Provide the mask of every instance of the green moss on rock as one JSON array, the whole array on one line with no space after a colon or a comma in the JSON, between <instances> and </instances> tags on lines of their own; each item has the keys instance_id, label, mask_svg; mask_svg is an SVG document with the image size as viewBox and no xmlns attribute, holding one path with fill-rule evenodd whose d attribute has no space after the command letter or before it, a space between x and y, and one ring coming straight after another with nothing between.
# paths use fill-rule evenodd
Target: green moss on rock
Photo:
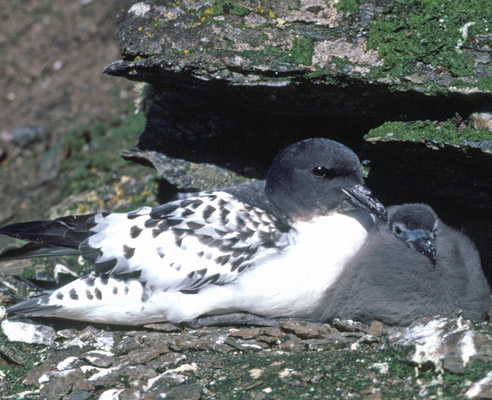
<instances>
[{"instance_id":1,"label":"green moss on rock","mask_svg":"<svg viewBox=\"0 0 492 400\"><path fill-rule=\"evenodd\" d=\"M243 6L232 0L214 0L211 6L205 9L201 14L204 16L217 16L221 15L228 14L239 16L244 16L250 14L251 10L244 6Z\"/></svg>"},{"instance_id":2,"label":"green moss on rock","mask_svg":"<svg viewBox=\"0 0 492 400\"><path fill-rule=\"evenodd\" d=\"M292 53L291 51L292 57L292 61L294 64L311 65L314 52L314 48L315 46L312 38L308 36L303 36L300 38L294 38L293 42Z\"/></svg>"},{"instance_id":3,"label":"green moss on rock","mask_svg":"<svg viewBox=\"0 0 492 400\"><path fill-rule=\"evenodd\" d=\"M404 140L416 142L430 142L456 145L460 145L468 141L477 141L488 140L492 141L492 132L485 130L476 130L470 127L459 128L450 121L441 122L425 120L427 121L397 122L388 122L374 129L370 130L368 134L364 136L365 140L377 139L384 140Z\"/></svg>"},{"instance_id":4,"label":"green moss on rock","mask_svg":"<svg viewBox=\"0 0 492 400\"><path fill-rule=\"evenodd\" d=\"M45 357L46 346L35 344L29 344L18 342L10 342L3 333L0 333L0 347L4 347L8 348L10 352L16 355L16 362L9 362L3 361L0 366L0 373L2 385L0 383L0 396L5 399L7 398L18 399L39 399L39 388L32 384L27 384L25 381L26 374L32 369L39 365Z\"/></svg>"},{"instance_id":5,"label":"green moss on rock","mask_svg":"<svg viewBox=\"0 0 492 400\"><path fill-rule=\"evenodd\" d=\"M249 65L255 67L268 63L275 65L280 69L287 64L291 66L297 67L301 65L306 66L310 66L312 62L312 58L314 53L315 44L312 38L306 35L298 38L294 37L292 44L292 48L289 50L282 47L267 45L266 44L262 50L254 50L232 51L231 53L243 57L249 61ZM208 70L203 70L204 74L208 73ZM277 77L277 81L283 79ZM322 75L327 75L324 71Z\"/></svg>"},{"instance_id":6,"label":"green moss on rock","mask_svg":"<svg viewBox=\"0 0 492 400\"><path fill-rule=\"evenodd\" d=\"M338 9L336 10L343 12L344 16L347 17L353 14L357 14L359 11L359 7L363 0L341 0L334 6Z\"/></svg>"},{"instance_id":7,"label":"green moss on rock","mask_svg":"<svg viewBox=\"0 0 492 400\"><path fill-rule=\"evenodd\" d=\"M489 0L395 0L386 14L374 22L368 35L368 49L378 49L380 55L384 60L384 70L394 76L404 76L411 72L419 62L430 65L436 68L442 68L454 76L468 76L474 72L474 62L472 56L464 51L467 43L478 36L492 30L492 8Z\"/></svg>"},{"instance_id":8,"label":"green moss on rock","mask_svg":"<svg viewBox=\"0 0 492 400\"><path fill-rule=\"evenodd\" d=\"M279 47L271 46L265 46L263 51L248 52L251 53L255 53L258 60L264 60L264 56L282 63L287 63L293 65L304 65L308 66L311 65L314 52L315 45L312 38L308 36L303 36L299 38L295 37L292 43L292 49L289 51Z\"/></svg>"}]
</instances>

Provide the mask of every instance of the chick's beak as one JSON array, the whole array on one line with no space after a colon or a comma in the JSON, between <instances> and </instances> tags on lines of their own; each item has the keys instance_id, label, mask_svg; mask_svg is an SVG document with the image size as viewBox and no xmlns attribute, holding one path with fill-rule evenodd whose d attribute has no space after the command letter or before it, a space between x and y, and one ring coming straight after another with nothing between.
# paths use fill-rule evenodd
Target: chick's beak
<instances>
[{"instance_id":1,"label":"chick's beak","mask_svg":"<svg viewBox=\"0 0 492 400\"><path fill-rule=\"evenodd\" d=\"M410 247L412 247L419 252L431 260L432 264L436 262L436 254L435 239L432 233L429 233L425 231L418 230L414 231L412 237L407 238L407 242Z\"/></svg>"}]
</instances>

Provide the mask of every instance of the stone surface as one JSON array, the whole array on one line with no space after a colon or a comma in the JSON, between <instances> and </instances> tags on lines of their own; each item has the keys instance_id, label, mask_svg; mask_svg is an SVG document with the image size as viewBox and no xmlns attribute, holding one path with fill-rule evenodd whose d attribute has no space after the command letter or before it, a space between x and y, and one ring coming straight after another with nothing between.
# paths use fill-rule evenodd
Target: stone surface
<instances>
[{"instance_id":1,"label":"stone surface","mask_svg":"<svg viewBox=\"0 0 492 400\"><path fill-rule=\"evenodd\" d=\"M13 144L21 148L27 148L39 143L43 143L46 145L49 138L49 133L48 129L44 126L38 125L34 125L30 126L26 126L18 127L11 129L10 133Z\"/></svg>"},{"instance_id":2,"label":"stone surface","mask_svg":"<svg viewBox=\"0 0 492 400\"><path fill-rule=\"evenodd\" d=\"M491 335L474 331L470 321L464 320L461 316L426 317L405 328L394 328L389 330L388 337L392 345L411 346L415 349L408 360L414 363L420 368L425 367L431 364L433 368L440 370L445 369L455 373L464 373L466 365L477 358L484 358L492 360Z\"/></svg>"},{"instance_id":3,"label":"stone surface","mask_svg":"<svg viewBox=\"0 0 492 400\"><path fill-rule=\"evenodd\" d=\"M26 343L37 344L52 345L56 337L56 333L53 328L43 325L13 320L2 320L1 327L3 332L10 341L18 341Z\"/></svg>"},{"instance_id":4,"label":"stone surface","mask_svg":"<svg viewBox=\"0 0 492 400\"><path fill-rule=\"evenodd\" d=\"M472 128L478 130L487 130L492 132L492 113L479 112L475 113L474 113L469 116L469 123Z\"/></svg>"},{"instance_id":5,"label":"stone surface","mask_svg":"<svg viewBox=\"0 0 492 400\"><path fill-rule=\"evenodd\" d=\"M135 148L121 151L122 158L138 162L149 162L157 171L164 178L179 191L198 191L243 184L253 181L224 168L212 164L202 163L197 164L182 159L170 158L161 153L153 151L146 151Z\"/></svg>"},{"instance_id":6,"label":"stone surface","mask_svg":"<svg viewBox=\"0 0 492 400\"><path fill-rule=\"evenodd\" d=\"M472 384L466 393L466 399L492 399L492 371L489 371L484 378L479 381Z\"/></svg>"},{"instance_id":7,"label":"stone surface","mask_svg":"<svg viewBox=\"0 0 492 400\"><path fill-rule=\"evenodd\" d=\"M479 210L489 210L492 206L487 200L492 190L492 186L488 177L488 171L492 163L492 133L482 130L475 133L472 128L457 128L450 123L441 123L425 121L409 123L387 123L369 132L365 137L366 142L360 158L370 160L370 170L369 181L374 182L371 188L380 192L381 196L393 196L393 200L410 202L416 195L412 191L419 192L422 201L433 200L437 202L452 201L454 207L459 207L466 198L465 206ZM399 182L404 181L405 185L395 185L395 177L399 177ZM394 186L390 189L383 190L383 186Z\"/></svg>"},{"instance_id":8,"label":"stone surface","mask_svg":"<svg viewBox=\"0 0 492 400\"><path fill-rule=\"evenodd\" d=\"M283 321L276 327L208 327L196 329L187 328L165 332L144 329L119 331L115 328L77 327L69 328L51 327L57 334L57 339L49 346L40 346L30 351L38 361L21 378L33 396L44 399L159 399L164 395L172 399L201 399L228 398L247 391L255 398L262 398L275 390L281 399L288 395L330 396L377 398L404 392L410 398L417 396L428 398L437 390L449 390L446 378L453 379L453 398L486 398L490 392L490 371L492 364L490 322L476 326L456 314L422 319L407 327L389 328L376 321L370 326L338 319L333 325L299 321ZM29 363L26 353L18 368ZM0 382L0 394L8 393ZM19 346L19 342L9 342L10 347ZM38 324L39 329L48 328Z\"/></svg>"},{"instance_id":9,"label":"stone surface","mask_svg":"<svg viewBox=\"0 0 492 400\"><path fill-rule=\"evenodd\" d=\"M316 324L293 322L285 322L280 325L284 331L291 332L302 339L318 339L323 338L333 331L329 326L327 326Z\"/></svg>"},{"instance_id":10,"label":"stone surface","mask_svg":"<svg viewBox=\"0 0 492 400\"><path fill-rule=\"evenodd\" d=\"M484 10L479 1L460 4L455 1L445 7L431 7L414 0L403 7L397 2L384 2L366 1L360 6L346 2L305 0L297 1L266 0L260 4L250 1L199 1L168 2L144 1L122 10L119 17L119 37L125 61L115 63L107 70L114 74L121 74L136 80L163 81L168 76L183 74L206 81L225 81L238 85L285 86L300 79L337 82L348 79L357 79L368 82L377 81L402 89L428 92L439 87L449 90L451 80L454 92L489 92L491 87L478 88L480 79L491 77L487 67L490 63L489 35L485 33L491 26L486 17L491 12ZM404 42L400 36L413 31L417 37L406 36L407 48L401 48L400 58L388 51ZM442 55L426 54L434 50L432 41L440 41ZM426 35L426 42L418 40L421 35ZM425 19L428 27L418 26ZM408 21L401 21L406 16L411 16ZM411 47L420 42L420 48ZM400 62L400 71L394 68ZM468 16L461 15L466 9Z\"/></svg>"}]
</instances>

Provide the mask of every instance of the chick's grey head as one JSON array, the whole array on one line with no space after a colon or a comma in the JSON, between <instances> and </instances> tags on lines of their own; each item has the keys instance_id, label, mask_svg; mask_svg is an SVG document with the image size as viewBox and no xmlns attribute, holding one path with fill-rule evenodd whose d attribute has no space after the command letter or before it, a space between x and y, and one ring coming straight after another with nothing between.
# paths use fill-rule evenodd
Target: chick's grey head
<instances>
[{"instance_id":1,"label":"chick's grey head","mask_svg":"<svg viewBox=\"0 0 492 400\"><path fill-rule=\"evenodd\" d=\"M382 218L386 218L386 210L382 204L372 196L369 189L364 186L359 159L353 151L341 144L325 138L313 138L298 142L281 151L274 160L266 178L266 193L270 200L281 213L290 218L309 219L315 216L329 214L335 211L345 211L358 207L375 214Z\"/></svg>"},{"instance_id":2,"label":"chick's grey head","mask_svg":"<svg viewBox=\"0 0 492 400\"><path fill-rule=\"evenodd\" d=\"M413 203L389 208L389 227L394 236L401 240L411 248L426 256L431 262L436 263L436 248L435 244L438 221L438 217L432 208L425 204Z\"/></svg>"}]
</instances>

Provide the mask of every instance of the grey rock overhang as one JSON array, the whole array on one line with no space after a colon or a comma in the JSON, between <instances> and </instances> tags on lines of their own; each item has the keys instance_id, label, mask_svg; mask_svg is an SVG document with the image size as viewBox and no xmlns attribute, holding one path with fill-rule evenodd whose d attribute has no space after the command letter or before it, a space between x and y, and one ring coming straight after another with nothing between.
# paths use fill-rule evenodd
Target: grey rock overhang
<instances>
[{"instance_id":1,"label":"grey rock overhang","mask_svg":"<svg viewBox=\"0 0 492 400\"><path fill-rule=\"evenodd\" d=\"M391 91L387 84L366 82L348 77L338 77L338 84L324 84L299 76L286 84L233 84L223 79L209 80L199 79L189 70L175 72L165 67L166 63L155 64L155 58L136 61L118 61L107 68L108 74L124 76L129 79L153 83L154 94L147 117L147 124L138 144L139 149L159 151L170 157L183 158L197 162L214 163L249 177L262 178L276 153L282 148L294 142L308 137L325 136L342 142L355 149L361 145L363 135L369 130L389 120L443 120L451 118L457 112L465 116L477 110L486 110L492 107L492 96L485 93L467 95L455 93L431 96L414 91ZM251 167L257 171L252 174L244 170Z\"/></svg>"},{"instance_id":2,"label":"grey rock overhang","mask_svg":"<svg viewBox=\"0 0 492 400\"><path fill-rule=\"evenodd\" d=\"M431 93L491 93L490 44L492 23L486 20L489 11L481 9L478 5L465 4L467 14L462 17L460 6L426 9L412 0L405 9L389 1L360 1L357 9L349 10L346 1L296 0L267 0L263 2L236 0L165 1L149 0L135 4L119 14L119 38L124 62L118 62L110 66L108 72L138 79L161 76L165 72L184 73L202 80L223 80L234 85L258 85L279 86L288 85L300 77L319 84L336 84L341 77L388 85L391 90ZM436 27L435 31L418 31L418 17L425 17L429 29ZM398 59L395 53L401 53Z\"/></svg>"},{"instance_id":3,"label":"grey rock overhang","mask_svg":"<svg viewBox=\"0 0 492 400\"><path fill-rule=\"evenodd\" d=\"M402 42L399 32L383 33L396 20L406 21L408 14L422 12L413 0L404 11L390 1L358 1L356 9L350 9L347 2L313 0L289 1L268 0L264 2L234 0L166 1L148 0L121 11L119 18L119 37L123 59L108 66L105 73L154 84L155 90L154 105L150 112L146 129L138 148L161 151L165 148L167 156L187 158L176 143L188 131L220 141L225 134L237 143L220 154L199 140L184 142L188 148L201 149L192 161L216 162L228 168L235 160L227 159L227 153L243 156L245 145L254 152L265 150L254 147L254 143L269 141L276 144L259 157L265 160L264 169L280 147L309 136L328 136L357 148L367 130L389 120L443 120L451 118L457 112L464 116L472 112L492 110L492 71L490 67L490 37L483 12L469 8L463 17L455 4L448 11L456 13L448 16L440 9L427 21L443 25L443 30L436 29L436 38L426 38L434 32L415 32L416 28L409 23L399 30L408 31ZM442 44L437 50L430 45L413 48L422 41L439 43L456 34L451 42ZM406 58L395 59L395 53L403 53ZM412 41L418 35L424 35L422 40ZM439 59L440 51L448 58ZM391 45L400 51L391 51ZM231 167L239 173L241 168Z\"/></svg>"},{"instance_id":4,"label":"grey rock overhang","mask_svg":"<svg viewBox=\"0 0 492 400\"><path fill-rule=\"evenodd\" d=\"M104 72L110 75L124 77L130 80L150 83L156 87L156 91L187 90L206 91L206 95L235 99L235 103L254 109L285 115L304 115L308 113L315 117L326 117L367 119L377 121L373 126L387 120L438 119L444 119L452 117L456 111L465 116L472 112L492 110L492 94L482 92L466 94L456 92L428 94L421 90L400 91L385 82L376 82L343 75L334 75L332 81L318 79L305 71L272 72L264 75L265 80L258 82L234 82L221 76L214 79L206 79L195 73L202 70L190 65L176 72L172 63L161 56L134 61L121 60L108 65ZM245 77L252 75L243 71Z\"/></svg>"}]
</instances>

